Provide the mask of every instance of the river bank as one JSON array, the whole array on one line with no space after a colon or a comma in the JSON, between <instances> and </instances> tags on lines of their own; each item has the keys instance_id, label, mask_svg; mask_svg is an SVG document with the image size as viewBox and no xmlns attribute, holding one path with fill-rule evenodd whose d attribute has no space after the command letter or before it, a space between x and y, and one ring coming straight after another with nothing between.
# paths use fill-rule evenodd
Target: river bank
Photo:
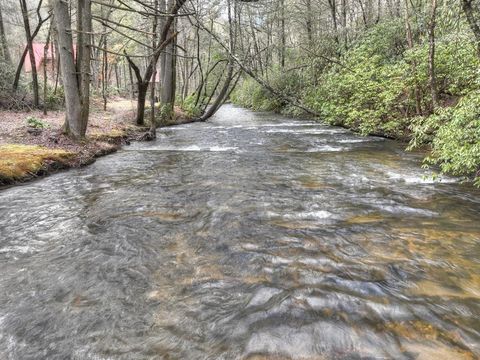
<instances>
[{"instance_id":1,"label":"river bank","mask_svg":"<svg viewBox=\"0 0 480 360\"><path fill-rule=\"evenodd\" d=\"M133 141L139 141L146 140L142 137L149 128L142 126L137 126L134 122L135 102L128 99L118 98L110 101L105 112L100 103L93 102L86 139L82 141L75 141L61 133L64 120L64 111L49 111L47 116L40 110L17 112L1 110L0 115L1 120L0 127L0 188L26 182L62 170L81 167L93 163L97 158L114 152ZM175 121L171 122L168 126L185 121L183 112L176 111Z\"/></svg>"}]
</instances>

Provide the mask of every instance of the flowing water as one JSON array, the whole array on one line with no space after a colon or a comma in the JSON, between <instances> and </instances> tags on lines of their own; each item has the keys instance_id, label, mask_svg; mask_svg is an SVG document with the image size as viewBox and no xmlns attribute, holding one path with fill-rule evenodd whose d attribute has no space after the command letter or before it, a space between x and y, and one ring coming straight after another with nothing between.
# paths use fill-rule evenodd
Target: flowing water
<instances>
[{"instance_id":1,"label":"flowing water","mask_svg":"<svg viewBox=\"0 0 480 360\"><path fill-rule=\"evenodd\" d=\"M379 138L357 136L345 130L265 113L257 114L227 105L210 122L162 129L156 142L134 144L87 167L63 173L0 192L0 359L427 359L478 359L480 354L480 192L449 178L434 182L421 168L421 155L403 152L400 144Z\"/></svg>"}]
</instances>

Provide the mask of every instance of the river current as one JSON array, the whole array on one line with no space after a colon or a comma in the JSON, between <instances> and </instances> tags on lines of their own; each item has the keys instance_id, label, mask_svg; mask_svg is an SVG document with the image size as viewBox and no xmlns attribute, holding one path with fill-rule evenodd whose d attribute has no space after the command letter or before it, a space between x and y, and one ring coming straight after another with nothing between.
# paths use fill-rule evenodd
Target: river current
<instances>
[{"instance_id":1,"label":"river current","mask_svg":"<svg viewBox=\"0 0 480 360\"><path fill-rule=\"evenodd\" d=\"M403 145L382 138L357 136L343 129L266 113L255 113L226 104L211 121L161 129L155 142L134 144L87 167L58 174L0 192L0 359L98 359L478 359L480 355L480 192L451 178L432 179L421 167L421 154L403 152Z\"/></svg>"}]
</instances>

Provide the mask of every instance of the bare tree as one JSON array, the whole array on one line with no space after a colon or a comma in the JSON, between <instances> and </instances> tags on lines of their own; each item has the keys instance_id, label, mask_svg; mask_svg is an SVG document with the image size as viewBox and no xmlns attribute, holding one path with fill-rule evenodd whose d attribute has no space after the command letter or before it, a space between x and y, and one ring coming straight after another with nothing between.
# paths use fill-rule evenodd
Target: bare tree
<instances>
[{"instance_id":1,"label":"bare tree","mask_svg":"<svg viewBox=\"0 0 480 360\"><path fill-rule=\"evenodd\" d=\"M135 74L137 81L138 92L137 107L136 122L139 126L144 124L144 118L146 97L149 84L151 80L155 67L162 52L172 40L176 37L176 33L170 34L170 28L174 22L175 16L187 0L176 0L169 12L167 19L162 27L160 38L153 50L152 54L151 54L143 76L142 75L139 66L132 60L131 56L125 54L128 61Z\"/></svg>"},{"instance_id":2,"label":"bare tree","mask_svg":"<svg viewBox=\"0 0 480 360\"><path fill-rule=\"evenodd\" d=\"M37 7L36 11L37 17L37 24L34 31L31 34L31 42L35 39L41 29L43 24L50 18L51 14L49 14L44 18L43 18L40 10L43 2L43 0L40 0ZM26 45L19 61L17 68L13 85L13 91L17 90L22 70L26 56L29 54L29 49L28 44Z\"/></svg>"},{"instance_id":3,"label":"bare tree","mask_svg":"<svg viewBox=\"0 0 480 360\"><path fill-rule=\"evenodd\" d=\"M31 31L30 26L28 11L26 0L20 0L20 4L23 20L27 43L28 52L31 65L32 82L34 107L39 107L39 94L38 77L37 73L36 64L35 54L33 46L33 39Z\"/></svg>"},{"instance_id":4,"label":"bare tree","mask_svg":"<svg viewBox=\"0 0 480 360\"><path fill-rule=\"evenodd\" d=\"M75 138L81 138L85 137L88 122L89 112L90 82L91 35L92 31L91 22L91 0L78 0L77 13L77 62L75 63L71 28L72 27L68 4L62 0L53 0L53 6L54 16L58 39L59 56L62 70L62 76L65 94L66 116L64 128L65 132Z\"/></svg>"},{"instance_id":5,"label":"bare tree","mask_svg":"<svg viewBox=\"0 0 480 360\"><path fill-rule=\"evenodd\" d=\"M3 58L6 63L11 64L11 59L8 47L5 31L3 17L2 8L0 5L0 57Z\"/></svg>"}]
</instances>

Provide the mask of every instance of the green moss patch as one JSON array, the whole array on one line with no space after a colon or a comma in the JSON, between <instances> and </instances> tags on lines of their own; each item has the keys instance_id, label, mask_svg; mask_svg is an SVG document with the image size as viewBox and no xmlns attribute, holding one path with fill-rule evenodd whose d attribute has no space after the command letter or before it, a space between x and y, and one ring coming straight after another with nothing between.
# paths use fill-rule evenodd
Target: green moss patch
<instances>
[{"instance_id":1,"label":"green moss patch","mask_svg":"<svg viewBox=\"0 0 480 360\"><path fill-rule=\"evenodd\" d=\"M52 149L39 146L15 144L0 145L0 184L6 184L26 179L44 172L51 168L56 168L65 166L67 161L75 154L61 149Z\"/></svg>"}]
</instances>

